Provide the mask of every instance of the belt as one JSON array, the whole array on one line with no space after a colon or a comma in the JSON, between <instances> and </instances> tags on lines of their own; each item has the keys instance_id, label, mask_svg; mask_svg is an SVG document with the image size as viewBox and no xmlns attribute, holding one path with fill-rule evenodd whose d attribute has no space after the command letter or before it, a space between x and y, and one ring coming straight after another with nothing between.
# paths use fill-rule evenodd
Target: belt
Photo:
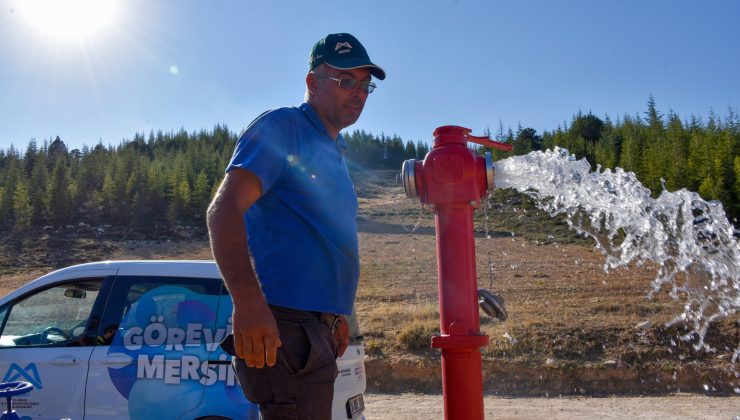
<instances>
[{"instance_id":1,"label":"belt","mask_svg":"<svg viewBox=\"0 0 740 420\"><path fill-rule=\"evenodd\" d=\"M322 322L328 326L332 333L336 332L336 331L341 323L341 319L340 315L329 313L325 313L321 312L323 313L319 313L320 318Z\"/></svg>"},{"instance_id":2,"label":"belt","mask_svg":"<svg viewBox=\"0 0 740 420\"><path fill-rule=\"evenodd\" d=\"M298 321L310 319L316 317L330 329L333 334L336 331L341 323L341 316L337 314L324 312L310 311L270 305L270 307L277 318L279 318L290 321ZM280 314L285 314L286 318L281 318Z\"/></svg>"}]
</instances>

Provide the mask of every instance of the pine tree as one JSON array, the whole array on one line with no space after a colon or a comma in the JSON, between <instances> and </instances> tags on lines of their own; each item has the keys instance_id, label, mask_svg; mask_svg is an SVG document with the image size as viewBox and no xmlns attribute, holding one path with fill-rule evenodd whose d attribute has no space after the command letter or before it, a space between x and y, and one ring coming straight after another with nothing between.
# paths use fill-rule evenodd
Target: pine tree
<instances>
[{"instance_id":1,"label":"pine tree","mask_svg":"<svg viewBox=\"0 0 740 420\"><path fill-rule=\"evenodd\" d=\"M411 159L416 159L417 154L416 147L413 141L407 141L404 150L404 160Z\"/></svg>"},{"instance_id":2,"label":"pine tree","mask_svg":"<svg viewBox=\"0 0 740 420\"><path fill-rule=\"evenodd\" d=\"M211 187L208 182L208 178L205 171L201 170L197 176L194 184L192 200L193 206L193 215L199 220L204 220L206 211L211 199Z\"/></svg>"},{"instance_id":3,"label":"pine tree","mask_svg":"<svg viewBox=\"0 0 740 420\"><path fill-rule=\"evenodd\" d=\"M657 110L655 100L651 93L648 100L648 109L645 113L646 115L646 122L650 128L663 128L662 116L660 114Z\"/></svg>"},{"instance_id":4,"label":"pine tree","mask_svg":"<svg viewBox=\"0 0 740 420\"><path fill-rule=\"evenodd\" d=\"M416 146L416 155L415 159L419 160L423 160L427 154L430 150L429 145L421 141L417 141Z\"/></svg>"},{"instance_id":5,"label":"pine tree","mask_svg":"<svg viewBox=\"0 0 740 420\"><path fill-rule=\"evenodd\" d=\"M0 219L0 227L2 225L11 227L13 225L15 216L15 204L16 190L22 181L23 183L21 162L20 157L16 149L11 145L4 159L4 174L0 173L0 186L4 191L0 198L0 205L4 210L0 213L11 217Z\"/></svg>"},{"instance_id":6,"label":"pine tree","mask_svg":"<svg viewBox=\"0 0 740 420\"><path fill-rule=\"evenodd\" d=\"M0 228L2 228L5 223L7 223L10 217L10 207L5 205L7 195L8 195L6 187L0 185Z\"/></svg>"},{"instance_id":7,"label":"pine tree","mask_svg":"<svg viewBox=\"0 0 740 420\"><path fill-rule=\"evenodd\" d=\"M678 115L669 111L668 118L668 123L666 133L666 149L664 155L664 159L669 163L665 166L663 176L666 181L666 188L671 191L688 186L689 182L686 169L687 165L689 138Z\"/></svg>"},{"instance_id":8,"label":"pine tree","mask_svg":"<svg viewBox=\"0 0 740 420\"><path fill-rule=\"evenodd\" d=\"M513 143L514 147L514 154L519 155L526 154L534 150L542 150L542 138L536 134L536 130L532 128L523 128L519 126L516 138L515 138Z\"/></svg>"},{"instance_id":9,"label":"pine tree","mask_svg":"<svg viewBox=\"0 0 740 420\"><path fill-rule=\"evenodd\" d=\"M112 220L115 216L117 200L116 199L115 185L112 174L108 170L104 175L101 193L102 213L102 220Z\"/></svg>"},{"instance_id":10,"label":"pine tree","mask_svg":"<svg viewBox=\"0 0 740 420\"><path fill-rule=\"evenodd\" d=\"M13 198L13 207L14 229L17 231L26 231L31 225L31 218L32 214L31 209L31 205L26 182L20 181L16 186Z\"/></svg>"},{"instance_id":11,"label":"pine tree","mask_svg":"<svg viewBox=\"0 0 740 420\"><path fill-rule=\"evenodd\" d=\"M643 165L643 146L644 142L641 133L641 126L639 120L633 119L627 115L625 115L622 129L623 137L622 147L619 166L628 171L634 172L640 180L644 174Z\"/></svg>"},{"instance_id":12,"label":"pine tree","mask_svg":"<svg viewBox=\"0 0 740 420\"><path fill-rule=\"evenodd\" d=\"M55 165L48 192L49 214L50 219L55 225L60 226L70 220L71 214L71 199L69 187L70 182L67 165L65 159L58 158Z\"/></svg>"},{"instance_id":13,"label":"pine tree","mask_svg":"<svg viewBox=\"0 0 740 420\"><path fill-rule=\"evenodd\" d=\"M129 225L134 228L138 228L144 225L144 221L146 220L145 211L145 201L143 198L144 193L141 180L142 172L138 171L132 171L127 179L123 201L128 203L128 215L127 220Z\"/></svg>"},{"instance_id":14,"label":"pine tree","mask_svg":"<svg viewBox=\"0 0 740 420\"><path fill-rule=\"evenodd\" d=\"M693 191L698 191L699 186L705 179L709 177L709 157L708 148L705 139L705 130L701 127L701 123L697 118L692 116L689 126L689 137L687 162L688 188Z\"/></svg>"},{"instance_id":15,"label":"pine tree","mask_svg":"<svg viewBox=\"0 0 740 420\"><path fill-rule=\"evenodd\" d=\"M168 179L168 194L167 223L173 228L177 225L178 221L186 219L192 214L189 212L190 196L190 188L187 181L182 158L178 156L171 169Z\"/></svg>"},{"instance_id":16,"label":"pine tree","mask_svg":"<svg viewBox=\"0 0 740 420\"><path fill-rule=\"evenodd\" d=\"M143 200L146 204L147 214L147 218L151 220L163 221L167 210L167 191L168 183L164 168L163 162L159 160L154 160L149 166L144 187L145 192Z\"/></svg>"},{"instance_id":17,"label":"pine tree","mask_svg":"<svg viewBox=\"0 0 740 420\"><path fill-rule=\"evenodd\" d=\"M49 204L48 203L48 185L49 181L48 166L45 153L40 153L33 159L34 163L31 170L29 189L29 193L32 210L32 224L37 225L43 223L47 217Z\"/></svg>"},{"instance_id":18,"label":"pine tree","mask_svg":"<svg viewBox=\"0 0 740 420\"><path fill-rule=\"evenodd\" d=\"M167 220L170 226L171 227L175 227L180 220L187 219L190 215L187 211L189 205L190 193L190 189L186 180L183 179L174 181L173 187L173 191L167 214Z\"/></svg>"},{"instance_id":19,"label":"pine tree","mask_svg":"<svg viewBox=\"0 0 740 420\"><path fill-rule=\"evenodd\" d=\"M594 159L591 165L599 165L603 168L614 168L618 165L622 146L622 139L620 130L614 125L609 117L606 115L600 133L600 137L593 147L593 153Z\"/></svg>"},{"instance_id":20,"label":"pine tree","mask_svg":"<svg viewBox=\"0 0 740 420\"><path fill-rule=\"evenodd\" d=\"M26 176L30 178L34 167L36 162L37 156L39 156L36 140L32 138L27 146L24 158L25 166L25 172Z\"/></svg>"}]
</instances>

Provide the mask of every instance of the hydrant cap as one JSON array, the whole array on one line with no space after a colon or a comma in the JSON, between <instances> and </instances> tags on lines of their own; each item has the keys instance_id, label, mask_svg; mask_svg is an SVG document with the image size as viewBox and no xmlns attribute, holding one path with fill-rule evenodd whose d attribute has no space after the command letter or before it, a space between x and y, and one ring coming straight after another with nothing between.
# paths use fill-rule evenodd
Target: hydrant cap
<instances>
[{"instance_id":1,"label":"hydrant cap","mask_svg":"<svg viewBox=\"0 0 740 420\"><path fill-rule=\"evenodd\" d=\"M437 127L433 133L433 137L437 137L442 134L467 136L465 135L469 134L472 130L471 129L459 126L451 125Z\"/></svg>"},{"instance_id":2,"label":"hydrant cap","mask_svg":"<svg viewBox=\"0 0 740 420\"><path fill-rule=\"evenodd\" d=\"M433 136L434 136L433 147L434 148L444 145L455 144L466 145L468 140L467 135L473 130L459 126L449 125L439 127L434 131Z\"/></svg>"}]
</instances>

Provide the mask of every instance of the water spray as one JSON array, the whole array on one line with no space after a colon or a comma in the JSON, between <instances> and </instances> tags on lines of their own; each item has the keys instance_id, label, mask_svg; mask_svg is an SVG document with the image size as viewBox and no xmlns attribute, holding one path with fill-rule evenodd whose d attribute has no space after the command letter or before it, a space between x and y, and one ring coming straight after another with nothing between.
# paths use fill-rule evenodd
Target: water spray
<instances>
[{"instance_id":1,"label":"water spray","mask_svg":"<svg viewBox=\"0 0 740 420\"><path fill-rule=\"evenodd\" d=\"M695 350L713 350L704 340L710 324L718 319L730 317L740 312L740 245L735 228L727 218L720 202L703 200L697 193L683 189L672 192L664 190L657 198L653 198L650 190L643 186L633 173L618 168L592 171L589 163L570 154L567 150L556 147L552 150L532 152L526 155L510 157L496 162L496 188L513 188L535 199L538 207L552 216L564 215L570 227L594 239L598 250L605 256L604 270L628 267L632 264L655 263L658 269L652 284L652 294L666 289L674 300L685 300L684 311L667 325L684 323L689 331L681 339L694 342ZM740 341L731 361L740 362Z\"/></svg>"}]
</instances>

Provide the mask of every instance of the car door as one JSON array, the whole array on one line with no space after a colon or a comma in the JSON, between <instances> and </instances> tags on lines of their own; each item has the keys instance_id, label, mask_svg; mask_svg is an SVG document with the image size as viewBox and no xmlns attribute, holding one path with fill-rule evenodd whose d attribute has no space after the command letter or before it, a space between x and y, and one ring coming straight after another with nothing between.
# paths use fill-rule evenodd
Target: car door
<instances>
[{"instance_id":1,"label":"car door","mask_svg":"<svg viewBox=\"0 0 740 420\"><path fill-rule=\"evenodd\" d=\"M85 386L89 359L95 344L95 337L103 304L102 288L104 277L66 280L40 288L4 305L0 310L2 325L0 332L0 371L2 382L23 381L31 383L34 388L31 393L13 398L13 406L21 416L32 418L83 418L84 412ZM4 410L5 403L3 399L2 404Z\"/></svg>"},{"instance_id":2,"label":"car door","mask_svg":"<svg viewBox=\"0 0 740 420\"><path fill-rule=\"evenodd\" d=\"M86 399L86 419L133 418L180 418L187 412L201 405L204 388L218 381L218 372L208 366L208 354L225 334L225 329L215 329L217 308L221 289L220 282L214 279L199 278L148 276L116 276L101 322L102 339L91 356Z\"/></svg>"},{"instance_id":3,"label":"car door","mask_svg":"<svg viewBox=\"0 0 740 420\"><path fill-rule=\"evenodd\" d=\"M258 405L249 402L245 397L237 381L231 365L231 357L215 342L211 349L209 357L209 368L217 374L205 389L204 404L189 414L191 419L205 416L209 416L245 420L256 420L260 418ZM217 315L217 331L223 329L227 334L232 332L232 321L233 303L230 295L224 285L219 301Z\"/></svg>"}]
</instances>

